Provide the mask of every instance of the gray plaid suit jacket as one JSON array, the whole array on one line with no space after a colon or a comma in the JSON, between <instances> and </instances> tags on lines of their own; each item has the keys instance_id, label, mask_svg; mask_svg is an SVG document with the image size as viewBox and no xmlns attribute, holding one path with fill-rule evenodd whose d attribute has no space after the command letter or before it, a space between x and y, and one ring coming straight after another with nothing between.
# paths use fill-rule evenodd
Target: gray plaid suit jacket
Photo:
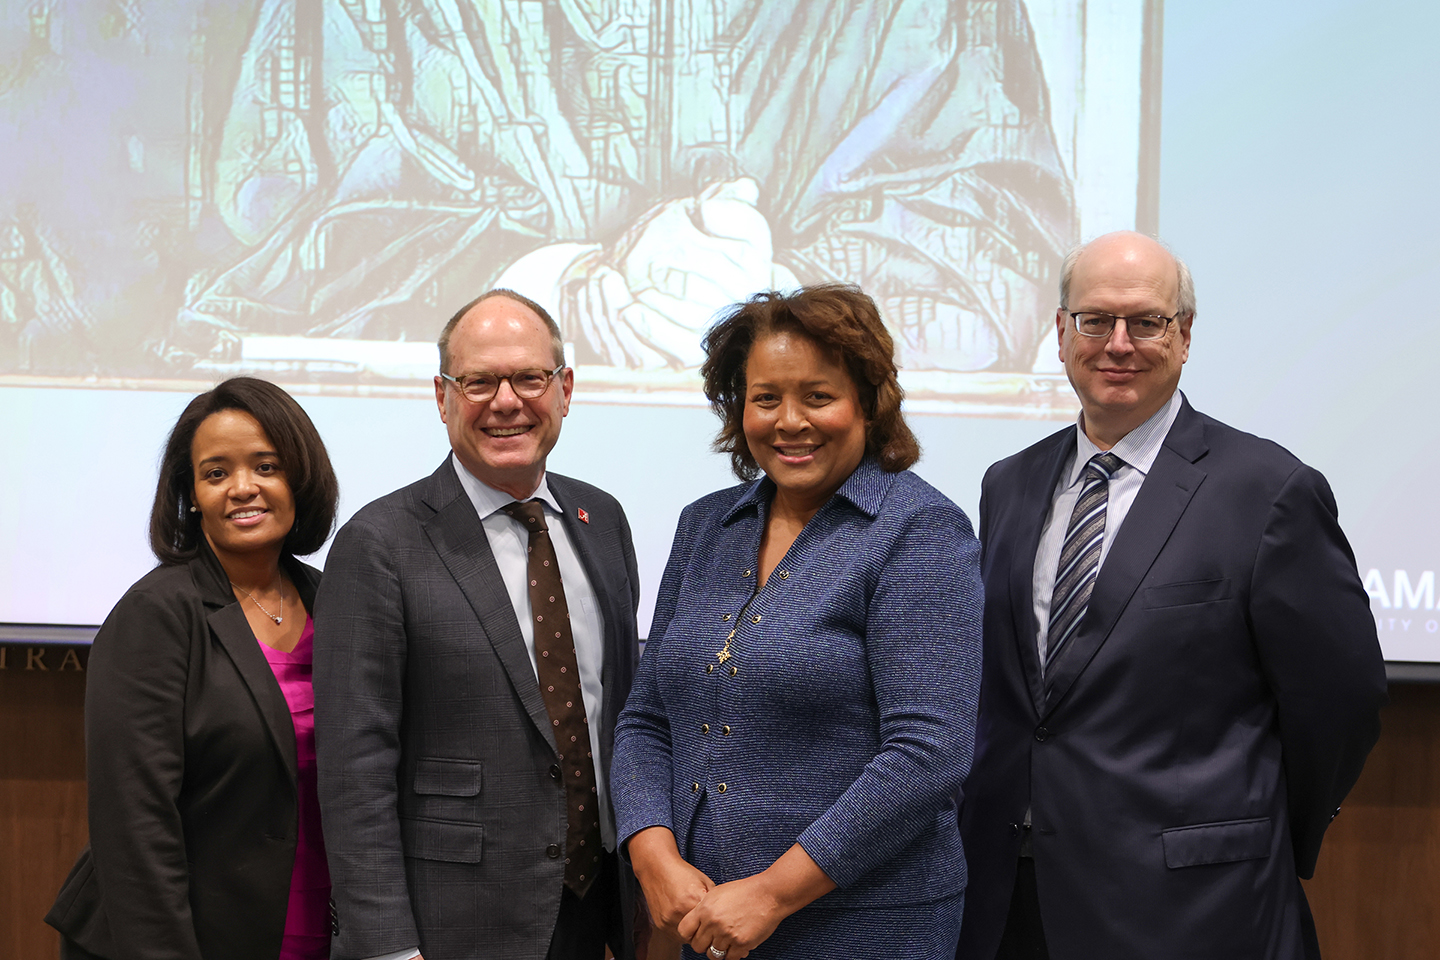
<instances>
[{"instance_id":1,"label":"gray plaid suit jacket","mask_svg":"<svg viewBox=\"0 0 1440 960\"><path fill-rule=\"evenodd\" d=\"M426 960L544 958L555 926L563 883L563 860L546 853L552 843L565 849L566 798L551 770L557 755L533 667L480 520L447 459L433 475L365 506L339 531L328 557L325 584L317 598L314 673L320 802L333 889L334 960L360 960L419 945ZM551 473L546 476L599 601L605 626L601 762L609 768L615 722L627 696L638 659L636 562L628 523L617 500L593 486ZM627 925L633 917L634 880L625 877L623 906Z\"/></svg>"}]
</instances>

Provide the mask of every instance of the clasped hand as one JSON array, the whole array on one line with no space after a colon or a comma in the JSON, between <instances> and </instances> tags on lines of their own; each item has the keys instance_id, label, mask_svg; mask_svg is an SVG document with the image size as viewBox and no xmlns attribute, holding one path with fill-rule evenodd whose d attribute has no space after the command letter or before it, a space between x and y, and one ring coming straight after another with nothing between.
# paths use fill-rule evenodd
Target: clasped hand
<instances>
[{"instance_id":1,"label":"clasped hand","mask_svg":"<svg viewBox=\"0 0 1440 960\"><path fill-rule=\"evenodd\" d=\"M726 951L726 960L741 960L773 933L783 916L773 896L768 895L757 876L718 885L702 872L681 860L682 867L672 864L663 881L653 883L645 890L652 921L660 933L689 945L702 956L712 946Z\"/></svg>"},{"instance_id":2,"label":"clasped hand","mask_svg":"<svg viewBox=\"0 0 1440 960\"><path fill-rule=\"evenodd\" d=\"M753 949L770 936L783 917L775 900L756 876L717 886L707 875L680 857L671 832L664 828L652 828L639 833L630 840L629 851L644 893L652 922L660 933L688 944L703 955L711 946L726 951L726 960L742 960Z\"/></svg>"},{"instance_id":3,"label":"clasped hand","mask_svg":"<svg viewBox=\"0 0 1440 960\"><path fill-rule=\"evenodd\" d=\"M679 923L676 931L681 940L689 943L691 948L702 954L712 945L726 951L726 960L741 960L773 934L785 914L760 875L711 887Z\"/></svg>"},{"instance_id":4,"label":"clasped hand","mask_svg":"<svg viewBox=\"0 0 1440 960\"><path fill-rule=\"evenodd\" d=\"M631 860L644 891L654 925L664 934L681 939L702 955L712 947L725 953L725 960L742 960L756 947L770 937L783 919L836 887L797 843L762 873L717 886L708 876L680 857L671 831L664 827L652 827L635 833L628 845Z\"/></svg>"}]
</instances>

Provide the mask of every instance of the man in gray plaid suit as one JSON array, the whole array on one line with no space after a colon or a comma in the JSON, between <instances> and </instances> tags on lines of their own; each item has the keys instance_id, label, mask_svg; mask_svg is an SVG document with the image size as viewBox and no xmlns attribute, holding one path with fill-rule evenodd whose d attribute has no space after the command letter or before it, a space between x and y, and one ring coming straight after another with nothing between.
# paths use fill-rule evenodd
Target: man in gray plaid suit
<instances>
[{"instance_id":1,"label":"man in gray plaid suit","mask_svg":"<svg viewBox=\"0 0 1440 960\"><path fill-rule=\"evenodd\" d=\"M314 675L320 802L332 884L332 956L338 960L487 958L601 960L607 944L617 957L633 957L634 883L617 858L607 779L615 720L626 698L638 659L636 562L626 515L614 498L594 487L544 470L570 403L574 372L564 364L560 331L542 307L511 291L493 290L456 313L440 336L436 399L453 451L432 475L365 506L337 533L317 600Z\"/></svg>"}]
</instances>

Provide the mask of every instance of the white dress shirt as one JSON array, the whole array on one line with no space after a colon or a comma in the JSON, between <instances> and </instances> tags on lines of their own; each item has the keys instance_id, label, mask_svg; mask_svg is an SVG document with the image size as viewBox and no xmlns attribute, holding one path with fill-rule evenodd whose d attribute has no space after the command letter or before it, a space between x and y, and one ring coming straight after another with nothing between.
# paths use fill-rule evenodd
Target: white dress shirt
<instances>
[{"instance_id":1,"label":"white dress shirt","mask_svg":"<svg viewBox=\"0 0 1440 960\"><path fill-rule=\"evenodd\" d=\"M1049 616L1057 569L1071 515L1082 489L1085 464L1096 454L1104 452L1089 439L1084 430L1082 412L1076 426L1076 448L1062 470L1052 497L1052 503L1042 531L1033 569L1032 590L1037 629L1036 640L1042 674L1047 654ZM1097 573L1104 563L1115 536L1121 527L1179 412L1182 396L1177 389L1168 402L1146 421L1127 434L1109 451L1125 463L1110 479L1105 525Z\"/></svg>"}]
</instances>

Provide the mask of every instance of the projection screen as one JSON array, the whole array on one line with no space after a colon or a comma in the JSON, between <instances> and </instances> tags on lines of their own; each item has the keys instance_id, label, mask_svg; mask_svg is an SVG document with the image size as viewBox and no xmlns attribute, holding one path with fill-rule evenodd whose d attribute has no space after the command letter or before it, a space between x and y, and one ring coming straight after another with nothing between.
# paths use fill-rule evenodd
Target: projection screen
<instances>
[{"instance_id":1,"label":"projection screen","mask_svg":"<svg viewBox=\"0 0 1440 960\"><path fill-rule=\"evenodd\" d=\"M927 452L918 470L972 513L984 466L1074 419L1078 407L1055 354L1053 323L1057 266L1071 243L1116 228L1161 228L1162 10L1160 0L409 0L166 0L40 0L0 5L0 407L11 463L0 504L0 623L91 627L151 564L144 529L163 435L189 397L229 375L260 375L291 389L315 419L340 469L343 514L434 469L447 450L433 402L434 336L454 309L490 286L510 286L547 305L563 327L576 398L550 466L610 489L629 510L641 558L643 635L676 516L685 502L733 480L707 446L715 424L698 389L702 335L719 309L758 290L835 280L858 283L878 300L895 337L909 412ZM1416 630L1387 649L1396 660L1437 659L1431 573L1381 560L1362 556L1390 607L1415 610ZM1190 255L1202 292L1195 353L1204 355L1207 236ZM1222 388L1193 402L1218 415L1234 395ZM1325 457L1269 432L1325 470ZM39 626L9 626L9 637L44 637Z\"/></svg>"}]
</instances>

